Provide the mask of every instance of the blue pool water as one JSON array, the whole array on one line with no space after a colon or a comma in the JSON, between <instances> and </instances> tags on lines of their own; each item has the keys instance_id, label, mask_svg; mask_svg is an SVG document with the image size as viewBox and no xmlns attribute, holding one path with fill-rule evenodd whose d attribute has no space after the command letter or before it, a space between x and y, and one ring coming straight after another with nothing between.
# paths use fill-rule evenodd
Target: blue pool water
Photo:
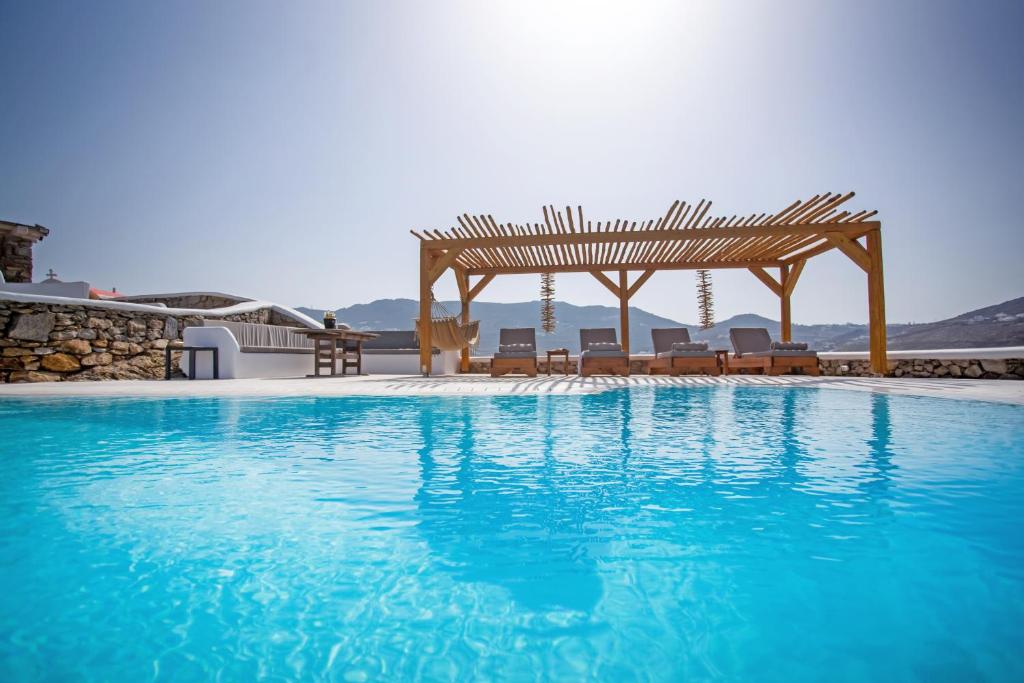
<instances>
[{"instance_id":1,"label":"blue pool water","mask_svg":"<svg viewBox=\"0 0 1024 683\"><path fill-rule=\"evenodd\" d=\"M540 397L0 401L0 680L416 680L1024 680L1024 409L1012 406L826 390L745 388L611 390L597 395Z\"/></svg>"}]
</instances>

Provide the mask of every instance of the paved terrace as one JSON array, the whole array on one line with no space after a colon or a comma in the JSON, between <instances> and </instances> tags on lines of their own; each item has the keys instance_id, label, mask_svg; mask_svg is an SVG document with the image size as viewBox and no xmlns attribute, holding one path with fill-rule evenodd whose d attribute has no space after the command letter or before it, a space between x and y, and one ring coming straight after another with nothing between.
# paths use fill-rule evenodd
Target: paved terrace
<instances>
[{"instance_id":1,"label":"paved terrace","mask_svg":"<svg viewBox=\"0 0 1024 683\"><path fill-rule=\"evenodd\" d=\"M543 376L535 378L492 378L482 375L461 375L440 377L394 376L375 376L323 378L207 380L77 382L55 382L28 384L0 384L0 397L205 397L209 396L270 397L376 395L514 395L577 394L627 387L682 387L727 386L804 387L997 402L1024 405L1024 381L1000 380L820 377L798 376L736 376L714 377L692 376L675 377L638 375L624 378L614 377Z\"/></svg>"}]
</instances>

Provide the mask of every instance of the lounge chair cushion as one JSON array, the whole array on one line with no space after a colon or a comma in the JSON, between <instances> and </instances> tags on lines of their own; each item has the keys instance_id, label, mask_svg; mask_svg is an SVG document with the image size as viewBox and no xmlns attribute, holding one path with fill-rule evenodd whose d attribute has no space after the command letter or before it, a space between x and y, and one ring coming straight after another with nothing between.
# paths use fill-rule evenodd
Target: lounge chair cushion
<instances>
[{"instance_id":1,"label":"lounge chair cushion","mask_svg":"<svg viewBox=\"0 0 1024 683\"><path fill-rule=\"evenodd\" d=\"M655 354L671 351L673 343L687 343L691 341L688 330L680 327L681 328L656 328L651 331Z\"/></svg>"},{"instance_id":2,"label":"lounge chair cushion","mask_svg":"<svg viewBox=\"0 0 1024 683\"><path fill-rule=\"evenodd\" d=\"M507 344L499 344L498 352L521 352L523 351L536 352L535 345L531 343L509 343Z\"/></svg>"},{"instance_id":3,"label":"lounge chair cushion","mask_svg":"<svg viewBox=\"0 0 1024 683\"><path fill-rule=\"evenodd\" d=\"M779 358L792 357L817 357L817 353L812 350L769 350L742 354L742 358L753 357L757 358L768 357L775 357Z\"/></svg>"},{"instance_id":4,"label":"lounge chair cushion","mask_svg":"<svg viewBox=\"0 0 1024 683\"><path fill-rule=\"evenodd\" d=\"M612 349L591 349L581 353L581 358L597 358L620 357L624 358L628 355L620 349L616 350Z\"/></svg>"},{"instance_id":5,"label":"lounge chair cushion","mask_svg":"<svg viewBox=\"0 0 1024 683\"><path fill-rule=\"evenodd\" d=\"M657 359L676 358L715 358L716 356L714 351L704 350L706 351L667 351L656 354Z\"/></svg>"},{"instance_id":6,"label":"lounge chair cushion","mask_svg":"<svg viewBox=\"0 0 1024 683\"><path fill-rule=\"evenodd\" d=\"M501 328L499 332L499 346L504 345L520 345L525 344L529 345L531 349L536 349L536 334L534 328Z\"/></svg>"},{"instance_id":7,"label":"lounge chair cushion","mask_svg":"<svg viewBox=\"0 0 1024 683\"><path fill-rule=\"evenodd\" d=\"M620 344L615 342L590 342L587 350L592 351L616 351L621 352L622 348Z\"/></svg>"},{"instance_id":8,"label":"lounge chair cushion","mask_svg":"<svg viewBox=\"0 0 1024 683\"><path fill-rule=\"evenodd\" d=\"M771 351L771 338L765 328L731 328L729 332L731 341L737 356L742 356L759 352Z\"/></svg>"},{"instance_id":9,"label":"lounge chair cushion","mask_svg":"<svg viewBox=\"0 0 1024 683\"><path fill-rule=\"evenodd\" d=\"M498 359L527 359L531 358L536 359L536 352L531 350L525 350L521 351L500 351L494 354L493 358Z\"/></svg>"},{"instance_id":10,"label":"lounge chair cushion","mask_svg":"<svg viewBox=\"0 0 1024 683\"><path fill-rule=\"evenodd\" d=\"M802 351L808 349L808 344L805 342L787 342L773 341L771 345L771 350L794 351L798 350Z\"/></svg>"},{"instance_id":11,"label":"lounge chair cushion","mask_svg":"<svg viewBox=\"0 0 1024 683\"><path fill-rule=\"evenodd\" d=\"M581 352L586 352L592 343L617 343L616 329L612 328L582 328L579 330L580 340L580 348Z\"/></svg>"},{"instance_id":12,"label":"lounge chair cushion","mask_svg":"<svg viewBox=\"0 0 1024 683\"><path fill-rule=\"evenodd\" d=\"M699 352L708 350L708 342L676 342L671 345L671 351L690 352Z\"/></svg>"}]
</instances>

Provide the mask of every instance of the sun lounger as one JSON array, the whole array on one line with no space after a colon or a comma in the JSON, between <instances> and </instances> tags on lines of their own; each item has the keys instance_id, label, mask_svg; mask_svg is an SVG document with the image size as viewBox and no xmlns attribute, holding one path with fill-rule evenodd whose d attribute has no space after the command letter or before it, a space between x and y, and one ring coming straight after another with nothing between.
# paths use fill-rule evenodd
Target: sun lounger
<instances>
[{"instance_id":1,"label":"sun lounger","mask_svg":"<svg viewBox=\"0 0 1024 683\"><path fill-rule=\"evenodd\" d=\"M674 376L690 371L702 372L712 375L719 375L721 371L714 350L709 350L706 342L691 342L687 328L664 328L651 330L655 354L655 358L648 364L648 374L658 374L665 373Z\"/></svg>"},{"instance_id":2,"label":"sun lounger","mask_svg":"<svg viewBox=\"0 0 1024 683\"><path fill-rule=\"evenodd\" d=\"M735 352L729 359L729 370L745 368L759 370L764 374L777 375L796 369L800 369L808 374L816 376L820 374L816 351L808 350L806 343L772 342L767 330L763 328L731 328L730 337Z\"/></svg>"},{"instance_id":3,"label":"sun lounger","mask_svg":"<svg viewBox=\"0 0 1024 683\"><path fill-rule=\"evenodd\" d=\"M595 328L593 329L580 329L580 338L581 350L579 362L579 375L584 376L590 376L596 374L608 374L624 376L629 376L629 358L617 341L615 328Z\"/></svg>"},{"instance_id":4,"label":"sun lounger","mask_svg":"<svg viewBox=\"0 0 1024 683\"><path fill-rule=\"evenodd\" d=\"M499 350L494 355L491 362L491 376L496 377L510 373L526 374L531 377L537 377L537 354L534 328L502 328L499 333Z\"/></svg>"}]
</instances>

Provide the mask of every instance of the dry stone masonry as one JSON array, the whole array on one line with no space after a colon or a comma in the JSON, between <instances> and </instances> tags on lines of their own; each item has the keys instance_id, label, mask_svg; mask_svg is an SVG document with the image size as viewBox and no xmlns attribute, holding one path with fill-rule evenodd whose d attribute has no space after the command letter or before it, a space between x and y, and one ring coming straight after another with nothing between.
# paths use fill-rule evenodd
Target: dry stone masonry
<instances>
[{"instance_id":1,"label":"dry stone masonry","mask_svg":"<svg viewBox=\"0 0 1024 683\"><path fill-rule=\"evenodd\" d=\"M0 233L0 270L8 282L31 282L33 261L32 260L32 241Z\"/></svg>"},{"instance_id":2,"label":"dry stone masonry","mask_svg":"<svg viewBox=\"0 0 1024 683\"><path fill-rule=\"evenodd\" d=\"M181 339L182 332L187 326L200 324L202 317L122 310L82 305L58 305L0 300L0 382L29 382L75 380L138 379L163 378L164 349L172 341ZM269 308L225 316L222 319L246 322L269 322L273 315Z\"/></svg>"},{"instance_id":3,"label":"dry stone masonry","mask_svg":"<svg viewBox=\"0 0 1024 683\"><path fill-rule=\"evenodd\" d=\"M1024 359L900 359L888 361L888 376L922 378L1024 379ZM872 376L870 364L865 360L819 359L819 366L823 375L832 376Z\"/></svg>"}]
</instances>

